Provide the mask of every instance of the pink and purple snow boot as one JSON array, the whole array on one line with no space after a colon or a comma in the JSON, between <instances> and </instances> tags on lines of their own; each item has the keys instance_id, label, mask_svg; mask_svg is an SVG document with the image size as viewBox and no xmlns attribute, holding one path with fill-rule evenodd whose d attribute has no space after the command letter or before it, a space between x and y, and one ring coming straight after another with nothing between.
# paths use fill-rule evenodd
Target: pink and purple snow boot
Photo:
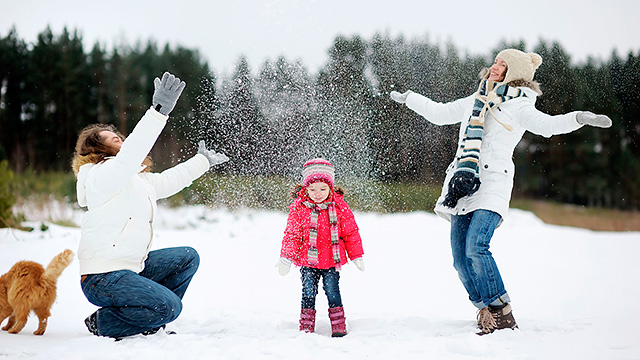
<instances>
[{"instance_id":1,"label":"pink and purple snow boot","mask_svg":"<svg viewBox=\"0 0 640 360\"><path fill-rule=\"evenodd\" d=\"M347 334L346 325L346 320L344 315L344 311L343 307L329 308L329 316L331 323L332 333L332 337L342 337Z\"/></svg>"},{"instance_id":2,"label":"pink and purple snow boot","mask_svg":"<svg viewBox=\"0 0 640 360\"><path fill-rule=\"evenodd\" d=\"M310 333L314 332L315 326L316 309L302 309L300 317L300 330L305 332Z\"/></svg>"}]
</instances>

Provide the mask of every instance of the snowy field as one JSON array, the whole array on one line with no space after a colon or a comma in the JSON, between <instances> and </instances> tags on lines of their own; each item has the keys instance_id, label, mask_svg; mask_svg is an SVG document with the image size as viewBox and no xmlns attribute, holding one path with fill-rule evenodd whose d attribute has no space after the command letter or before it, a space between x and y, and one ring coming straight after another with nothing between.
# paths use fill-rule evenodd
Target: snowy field
<instances>
[{"instance_id":1,"label":"snowy field","mask_svg":"<svg viewBox=\"0 0 640 360\"><path fill-rule=\"evenodd\" d=\"M285 213L259 211L231 211L194 206L175 209L160 208L154 248L187 245L196 248L201 257L201 266L185 296L183 313L166 328L178 332L174 335L135 336L118 342L89 335L82 320L96 309L84 297L80 289L77 260L60 276L57 297L45 336L33 336L38 321L32 315L24 330L16 336L0 331L0 358L15 359L353 359L640 359L640 232L594 232L582 229L545 225L531 213L515 210L494 235L492 249L513 302L514 314L521 328L515 331L505 330L483 337L475 335L475 308L470 304L453 268L448 239L448 223L429 213L387 214L355 213L363 240L367 270L362 274L351 263L342 269L341 288L349 332L345 338L331 338L326 298L321 290L317 301L318 316L315 334L299 333L298 322L301 286L297 269L282 278L274 267L279 255L281 237L286 221ZM33 260L46 265L54 255L66 248L77 250L80 229L50 225L48 230L40 231L40 223L32 223L37 229L30 233L0 228L0 273L4 273L18 260Z\"/></svg>"}]
</instances>

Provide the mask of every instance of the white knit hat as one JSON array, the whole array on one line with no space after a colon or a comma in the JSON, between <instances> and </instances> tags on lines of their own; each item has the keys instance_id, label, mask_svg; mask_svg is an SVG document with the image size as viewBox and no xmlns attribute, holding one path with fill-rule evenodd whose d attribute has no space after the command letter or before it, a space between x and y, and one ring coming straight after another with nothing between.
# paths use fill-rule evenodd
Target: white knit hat
<instances>
[{"instance_id":1,"label":"white knit hat","mask_svg":"<svg viewBox=\"0 0 640 360\"><path fill-rule=\"evenodd\" d=\"M333 165L328 161L324 159L320 158L316 158L308 161L303 165L302 175L303 179L303 186L307 186L315 182L321 181L327 183L333 189L334 183L334 174L335 174Z\"/></svg>"},{"instance_id":2,"label":"white knit hat","mask_svg":"<svg viewBox=\"0 0 640 360\"><path fill-rule=\"evenodd\" d=\"M507 70L503 83L508 83L514 80L519 80L532 81L536 70L542 62L542 57L535 53L527 53L514 49L506 49L497 54L496 58L500 58L506 62L507 66Z\"/></svg>"}]
</instances>

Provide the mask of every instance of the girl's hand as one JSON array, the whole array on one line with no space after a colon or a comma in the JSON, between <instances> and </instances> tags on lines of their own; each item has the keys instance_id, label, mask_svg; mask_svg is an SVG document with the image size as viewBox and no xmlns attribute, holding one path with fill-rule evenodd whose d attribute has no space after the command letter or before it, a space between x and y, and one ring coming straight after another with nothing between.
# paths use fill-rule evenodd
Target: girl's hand
<instances>
[{"instance_id":1,"label":"girl's hand","mask_svg":"<svg viewBox=\"0 0 640 360\"><path fill-rule=\"evenodd\" d=\"M280 257L279 261L275 264L275 268L276 266L280 275L283 276L287 275L290 270L291 263L293 263L289 259L282 257Z\"/></svg>"},{"instance_id":2,"label":"girl's hand","mask_svg":"<svg viewBox=\"0 0 640 360\"><path fill-rule=\"evenodd\" d=\"M353 262L358 269L363 272L365 271L365 266L364 261L362 257L361 257L353 260Z\"/></svg>"}]
</instances>

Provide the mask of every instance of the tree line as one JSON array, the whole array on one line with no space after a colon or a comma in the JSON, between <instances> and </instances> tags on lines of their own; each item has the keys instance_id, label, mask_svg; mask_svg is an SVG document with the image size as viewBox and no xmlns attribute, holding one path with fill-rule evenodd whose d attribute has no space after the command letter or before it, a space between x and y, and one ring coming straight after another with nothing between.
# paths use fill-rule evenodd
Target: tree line
<instances>
[{"instance_id":1,"label":"tree line","mask_svg":"<svg viewBox=\"0 0 640 360\"><path fill-rule=\"evenodd\" d=\"M13 171L67 171L79 129L94 123L111 123L127 135L148 108L153 91L153 78L168 70L187 82L187 87L151 155L158 169L165 168L194 153L198 140L205 140L208 146L227 154L232 160L215 171L234 174L298 176L301 165L311 157L324 157L333 161L340 177L364 177L389 182L440 183L456 149L458 126L436 127L389 98L389 91L410 89L438 101L448 102L475 92L481 68L490 66L496 54L506 46L539 53L544 59L534 78L542 84L543 95L538 99L537 109L553 115L584 109L610 116L615 124L608 130L585 127L574 133L546 138L527 133L514 154L517 169L514 190L521 195L586 205L639 210L640 204L640 54L629 53L624 59L613 52L609 60L590 59L576 66L560 44L542 41L531 49L524 42L502 43L482 55L462 54L453 44L439 45L422 38L410 40L378 33L371 38L337 36L328 48L328 62L316 73L311 73L300 60L266 59L255 73L245 57L240 57L232 74L216 74L196 49L154 44L119 45L110 50L97 43L87 52L78 31L55 34L47 27L31 45L20 39L15 29L0 39L0 160L7 159Z\"/></svg>"}]
</instances>

